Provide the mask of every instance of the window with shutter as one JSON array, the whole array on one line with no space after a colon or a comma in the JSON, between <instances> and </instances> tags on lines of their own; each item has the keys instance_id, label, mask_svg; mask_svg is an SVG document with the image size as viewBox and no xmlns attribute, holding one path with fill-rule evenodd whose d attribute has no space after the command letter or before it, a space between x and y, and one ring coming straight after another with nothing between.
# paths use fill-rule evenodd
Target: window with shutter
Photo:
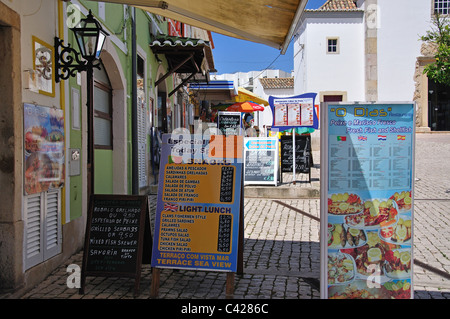
<instances>
[{"instance_id":1,"label":"window with shutter","mask_svg":"<svg viewBox=\"0 0 450 319\"><path fill-rule=\"evenodd\" d=\"M60 190L56 191L50 191L46 193L46 197L45 222L44 253L44 260L52 257L60 252L61 242L61 226L59 210L60 204Z\"/></svg>"},{"instance_id":2,"label":"window with shutter","mask_svg":"<svg viewBox=\"0 0 450 319\"><path fill-rule=\"evenodd\" d=\"M60 189L52 191L46 192L26 196L24 213L25 229L24 234L25 238L24 243L25 247L24 251L25 269L28 269L52 257L61 252L62 240L60 206L61 208Z\"/></svg>"},{"instance_id":3,"label":"window with shutter","mask_svg":"<svg viewBox=\"0 0 450 319\"><path fill-rule=\"evenodd\" d=\"M27 269L43 261L42 236L42 224L41 220L42 202L41 193L36 194L27 196L25 212L25 251L25 265L26 269Z\"/></svg>"}]
</instances>

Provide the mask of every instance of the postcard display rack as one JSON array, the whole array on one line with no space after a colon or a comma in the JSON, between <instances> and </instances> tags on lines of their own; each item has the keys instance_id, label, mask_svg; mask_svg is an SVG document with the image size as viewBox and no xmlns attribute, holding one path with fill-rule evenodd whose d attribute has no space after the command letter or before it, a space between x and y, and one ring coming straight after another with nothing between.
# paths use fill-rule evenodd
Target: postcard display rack
<instances>
[{"instance_id":1,"label":"postcard display rack","mask_svg":"<svg viewBox=\"0 0 450 319\"><path fill-rule=\"evenodd\" d=\"M395 299L406 299L413 298L413 208L415 124L415 104L411 102L355 104L349 103L325 103L322 108L321 121L321 180L324 186L321 190L321 297L325 299L351 299L358 298Z\"/></svg>"}]
</instances>

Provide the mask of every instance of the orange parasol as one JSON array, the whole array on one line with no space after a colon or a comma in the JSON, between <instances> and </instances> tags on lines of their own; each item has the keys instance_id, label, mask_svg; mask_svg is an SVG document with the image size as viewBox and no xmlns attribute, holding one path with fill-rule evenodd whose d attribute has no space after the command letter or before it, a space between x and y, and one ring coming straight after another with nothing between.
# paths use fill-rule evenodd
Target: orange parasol
<instances>
[{"instance_id":1,"label":"orange parasol","mask_svg":"<svg viewBox=\"0 0 450 319\"><path fill-rule=\"evenodd\" d=\"M245 112L245 113L250 112L259 111L263 111L264 109L264 107L256 103L250 101L246 101L244 102L239 102L234 104L230 106L226 109L228 111Z\"/></svg>"}]
</instances>

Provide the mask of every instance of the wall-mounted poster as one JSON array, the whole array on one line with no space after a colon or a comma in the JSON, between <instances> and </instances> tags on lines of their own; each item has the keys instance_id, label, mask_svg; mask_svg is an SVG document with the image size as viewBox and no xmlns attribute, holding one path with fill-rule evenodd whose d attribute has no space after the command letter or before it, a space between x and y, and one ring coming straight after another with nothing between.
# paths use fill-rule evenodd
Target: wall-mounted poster
<instances>
[{"instance_id":1,"label":"wall-mounted poster","mask_svg":"<svg viewBox=\"0 0 450 319\"><path fill-rule=\"evenodd\" d=\"M344 103L326 104L322 107L321 144L321 180L324 186L321 191L321 297L331 299L353 299L357 298L394 299L406 299L413 298L413 191L415 128L414 103L395 103L348 104Z\"/></svg>"},{"instance_id":2,"label":"wall-mounted poster","mask_svg":"<svg viewBox=\"0 0 450 319\"><path fill-rule=\"evenodd\" d=\"M24 104L24 188L25 194L34 194L63 186L64 182L64 117L63 110L41 106L28 104Z\"/></svg>"},{"instance_id":3,"label":"wall-mounted poster","mask_svg":"<svg viewBox=\"0 0 450 319\"><path fill-rule=\"evenodd\" d=\"M290 97L279 97L269 96L269 102L273 115L273 123L272 128L277 128L281 131L297 127L305 127L318 128L318 119L314 105L314 101L316 96L314 92Z\"/></svg>"}]
</instances>

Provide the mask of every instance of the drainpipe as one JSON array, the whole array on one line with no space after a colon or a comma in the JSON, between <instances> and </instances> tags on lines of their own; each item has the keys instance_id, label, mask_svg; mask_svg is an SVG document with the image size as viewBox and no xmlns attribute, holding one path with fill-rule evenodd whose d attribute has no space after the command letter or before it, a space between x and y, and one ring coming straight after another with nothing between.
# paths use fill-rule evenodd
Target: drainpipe
<instances>
[{"instance_id":1,"label":"drainpipe","mask_svg":"<svg viewBox=\"0 0 450 319\"><path fill-rule=\"evenodd\" d=\"M131 36L132 46L132 75L131 79L132 83L132 143L132 195L139 195L139 186L138 163L138 143L137 132L138 128L137 117L137 64L136 25L136 11L135 7L132 7L132 26L131 24L132 32Z\"/></svg>"}]
</instances>

